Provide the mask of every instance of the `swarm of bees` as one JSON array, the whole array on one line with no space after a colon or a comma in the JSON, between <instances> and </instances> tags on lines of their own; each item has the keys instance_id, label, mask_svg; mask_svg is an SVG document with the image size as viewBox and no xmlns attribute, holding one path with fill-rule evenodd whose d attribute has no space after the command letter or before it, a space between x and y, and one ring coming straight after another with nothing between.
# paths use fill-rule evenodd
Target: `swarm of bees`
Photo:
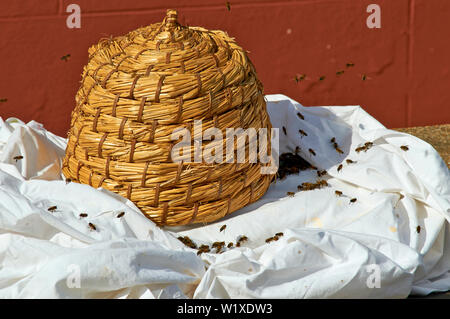
<instances>
[{"instance_id":1,"label":"swarm of bees","mask_svg":"<svg viewBox=\"0 0 450 319\"><path fill-rule=\"evenodd\" d=\"M357 148L354 150L358 153L362 151L367 152L367 150L369 150L373 145L373 143L371 142L367 142L362 146Z\"/></svg>"},{"instance_id":2,"label":"swarm of bees","mask_svg":"<svg viewBox=\"0 0 450 319\"><path fill-rule=\"evenodd\" d=\"M282 153L279 158L279 168L276 176L280 179L284 179L288 175L294 174L298 174L300 171L312 168L312 166L300 156L294 153ZM296 152L298 153L299 149L296 148Z\"/></svg>"}]
</instances>

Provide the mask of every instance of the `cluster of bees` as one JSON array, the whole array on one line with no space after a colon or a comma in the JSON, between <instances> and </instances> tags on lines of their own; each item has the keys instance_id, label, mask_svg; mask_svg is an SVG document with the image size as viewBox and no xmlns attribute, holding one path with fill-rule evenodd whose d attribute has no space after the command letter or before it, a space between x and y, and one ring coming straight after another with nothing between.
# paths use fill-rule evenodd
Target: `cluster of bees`
<instances>
[{"instance_id":1,"label":"cluster of bees","mask_svg":"<svg viewBox=\"0 0 450 319\"><path fill-rule=\"evenodd\" d=\"M94 224L90 222L89 221L88 226L91 231L95 231L97 230L97 226ZM47 209L47 210L52 213L56 211L57 211L57 206L52 206ZM120 218L124 216L125 212L121 211L123 212L119 212L116 216L116 218ZM79 216L81 218L87 218L88 216L88 214L86 213L80 213Z\"/></svg>"},{"instance_id":2,"label":"cluster of bees","mask_svg":"<svg viewBox=\"0 0 450 319\"><path fill-rule=\"evenodd\" d=\"M319 180L314 183L307 183L309 182L301 183L303 184L297 186L297 189L300 191L305 191L317 189L321 189L320 188L329 186L329 185L326 180Z\"/></svg>"},{"instance_id":3,"label":"cluster of bees","mask_svg":"<svg viewBox=\"0 0 450 319\"><path fill-rule=\"evenodd\" d=\"M216 254L223 253L225 246L229 249L236 247L240 247L242 243L248 242L248 236L242 235L237 239L236 243L230 242L226 245L225 241L216 241L209 245L203 244L197 247L197 245L187 236L179 236L177 239L181 241L184 245L193 249L197 249L197 255L201 255L202 253L206 253L210 252L214 249ZM264 242L269 243L273 241L276 241L285 234L281 233L283 232L278 232L272 237L266 239ZM224 224L219 231L223 231L226 227Z\"/></svg>"}]
</instances>

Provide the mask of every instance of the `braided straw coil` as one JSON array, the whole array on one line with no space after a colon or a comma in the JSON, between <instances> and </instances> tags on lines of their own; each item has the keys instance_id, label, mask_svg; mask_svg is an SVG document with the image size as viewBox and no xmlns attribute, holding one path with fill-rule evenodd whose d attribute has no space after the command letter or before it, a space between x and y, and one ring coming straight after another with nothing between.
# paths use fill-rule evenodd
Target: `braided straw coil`
<instances>
[{"instance_id":1,"label":"braided straw coil","mask_svg":"<svg viewBox=\"0 0 450 319\"><path fill-rule=\"evenodd\" d=\"M266 150L270 155L270 123L262 90L254 68L243 49L223 31L209 31L203 28L180 26L177 21L177 11L168 9L163 22L140 28L120 37L104 39L89 49L89 60L83 71L81 86L76 96L76 107L73 111L63 166L63 174L73 181L107 189L128 198L149 218L160 226L167 225L171 226L214 221L259 199L266 191L274 176L261 173L261 167L269 165L253 161L208 163L183 156L183 161L176 162L171 159L171 150L178 141L172 140L172 133L177 129L185 129L191 133L191 154L195 151L193 140L209 128L218 128L225 137L225 128L268 128L268 141ZM202 132L194 132L195 120L202 120ZM201 147L202 151L215 142L204 140ZM247 154L250 141L245 139ZM235 153L238 144L233 142Z\"/></svg>"}]
</instances>

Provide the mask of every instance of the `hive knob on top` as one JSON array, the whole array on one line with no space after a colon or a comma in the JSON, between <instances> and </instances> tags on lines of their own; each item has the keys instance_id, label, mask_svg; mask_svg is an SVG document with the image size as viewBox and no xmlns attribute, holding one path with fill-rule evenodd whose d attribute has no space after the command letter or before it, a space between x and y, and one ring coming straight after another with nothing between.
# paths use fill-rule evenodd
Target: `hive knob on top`
<instances>
[{"instance_id":1,"label":"hive knob on top","mask_svg":"<svg viewBox=\"0 0 450 319\"><path fill-rule=\"evenodd\" d=\"M221 144L225 160L211 162L194 156L196 151L218 150L220 139L204 139L207 129L217 129L225 138L227 129L268 129L266 150L260 150L262 144L258 143L258 151L270 152L270 123L263 94L263 88L245 51L223 31L210 31L200 27L188 27L178 24L176 10L168 10L163 22L136 29L123 36L104 39L89 49L89 60L83 71L81 85L76 95L76 106L72 114L63 171L65 176L77 182L107 189L128 198L149 218L159 225L179 225L214 221L260 198L266 191L275 175L262 173L261 168L271 164L252 160L247 156L244 161L237 161L238 148L244 146L245 153L250 155L251 138L244 138L244 144L233 140L231 151L235 154L234 161L225 161L226 149L225 141ZM181 137L173 138L180 131L188 142L177 161L173 158L174 148L179 145Z\"/></svg>"}]
</instances>

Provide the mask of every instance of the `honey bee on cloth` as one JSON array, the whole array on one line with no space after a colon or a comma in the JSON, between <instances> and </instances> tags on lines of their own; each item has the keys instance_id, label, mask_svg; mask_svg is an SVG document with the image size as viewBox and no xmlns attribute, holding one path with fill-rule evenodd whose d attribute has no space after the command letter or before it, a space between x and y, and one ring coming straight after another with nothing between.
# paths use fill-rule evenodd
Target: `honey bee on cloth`
<instances>
[{"instance_id":1,"label":"honey bee on cloth","mask_svg":"<svg viewBox=\"0 0 450 319\"><path fill-rule=\"evenodd\" d=\"M408 146L404 145L400 146L400 148L404 151L408 151L409 150Z\"/></svg>"},{"instance_id":2,"label":"honey bee on cloth","mask_svg":"<svg viewBox=\"0 0 450 319\"><path fill-rule=\"evenodd\" d=\"M19 160L23 159L23 156L20 155L18 156L13 157L13 159L17 162Z\"/></svg>"},{"instance_id":3,"label":"honey bee on cloth","mask_svg":"<svg viewBox=\"0 0 450 319\"><path fill-rule=\"evenodd\" d=\"M66 62L68 61L71 56L70 54L67 54L63 56L62 55L61 60L62 60Z\"/></svg>"}]
</instances>

